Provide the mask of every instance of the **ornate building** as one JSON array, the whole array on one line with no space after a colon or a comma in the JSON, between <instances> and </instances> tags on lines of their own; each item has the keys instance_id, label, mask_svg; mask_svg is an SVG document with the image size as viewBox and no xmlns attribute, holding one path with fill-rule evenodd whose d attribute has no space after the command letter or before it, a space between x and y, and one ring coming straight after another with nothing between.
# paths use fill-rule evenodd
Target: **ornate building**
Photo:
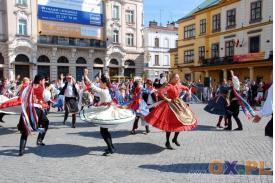
<instances>
[{"instance_id":1,"label":"ornate building","mask_svg":"<svg viewBox=\"0 0 275 183\"><path fill-rule=\"evenodd\" d=\"M106 26L107 48L105 60L106 60L105 67L105 72L112 76L118 75L123 76L130 76L141 75L143 71L144 56L143 41L143 0L106 0Z\"/></svg>"},{"instance_id":2,"label":"ornate building","mask_svg":"<svg viewBox=\"0 0 275 183\"><path fill-rule=\"evenodd\" d=\"M110 74L110 76L119 75L141 75L143 68L143 52L142 43L143 21L143 0L111 0L73 1L64 3L64 0L50 0L46 1L42 0L9 0L11 1L0 0L0 79L4 76L13 79L15 75L21 75L21 78L25 76L32 78L38 72L49 76L51 80L57 79L61 73L65 74L70 73L75 76L77 80L81 80L84 68L88 68L93 78L100 73ZM80 13L83 17L77 17Z\"/></svg>"}]
</instances>

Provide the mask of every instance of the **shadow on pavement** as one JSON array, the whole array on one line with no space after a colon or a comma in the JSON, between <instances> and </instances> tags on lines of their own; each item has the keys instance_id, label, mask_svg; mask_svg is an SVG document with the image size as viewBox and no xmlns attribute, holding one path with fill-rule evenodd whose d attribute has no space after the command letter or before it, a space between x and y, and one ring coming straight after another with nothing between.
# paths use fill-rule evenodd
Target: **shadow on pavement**
<instances>
[{"instance_id":1,"label":"shadow on pavement","mask_svg":"<svg viewBox=\"0 0 275 183\"><path fill-rule=\"evenodd\" d=\"M51 144L53 145L48 145L41 147L26 147L25 154L27 154L31 153L41 157L56 158L69 158L83 156L95 151L102 151L102 154L105 148L106 150L106 146L88 147L81 146L68 144ZM159 153L165 149L157 145L148 143L120 143L118 144L114 144L114 145L116 149L115 153L119 154L132 155L146 155L155 154ZM18 156L18 148L5 150L0 151L0 156Z\"/></svg>"},{"instance_id":2,"label":"shadow on pavement","mask_svg":"<svg viewBox=\"0 0 275 183\"><path fill-rule=\"evenodd\" d=\"M132 142L134 143L114 143L115 151L115 153L119 154L132 155L145 155L156 154L161 152L166 149L162 147L154 144L148 143ZM91 150L94 151L101 151L107 148L105 147L107 146L100 146L96 147L92 147Z\"/></svg>"},{"instance_id":3,"label":"shadow on pavement","mask_svg":"<svg viewBox=\"0 0 275 183\"><path fill-rule=\"evenodd\" d=\"M204 125L197 125L197 127L191 131L224 131L222 130L217 130L216 127L212 126Z\"/></svg>"},{"instance_id":4,"label":"shadow on pavement","mask_svg":"<svg viewBox=\"0 0 275 183\"><path fill-rule=\"evenodd\" d=\"M219 170L216 165L216 169L214 170L210 167L210 163L189 163L185 164L180 164L160 165L149 164L147 165L140 165L139 168L146 169L156 170L162 172L184 173L197 174L213 174L214 172ZM265 169L261 169L254 167L247 167L244 165L237 164L232 166L228 165L224 163L219 164L221 172L216 175L220 175L223 174L227 175L229 174L244 175L246 174L246 170L248 170L248 174L246 175L273 175L273 171ZM213 170L211 172L210 168L211 169Z\"/></svg>"},{"instance_id":5,"label":"shadow on pavement","mask_svg":"<svg viewBox=\"0 0 275 183\"><path fill-rule=\"evenodd\" d=\"M8 128L4 127L0 127L0 135L6 135L10 134L15 133L18 131L17 128L18 127L10 127Z\"/></svg>"},{"instance_id":6,"label":"shadow on pavement","mask_svg":"<svg viewBox=\"0 0 275 183\"><path fill-rule=\"evenodd\" d=\"M77 135L85 137L89 137L102 139L101 135L99 131L98 129L98 131L86 132L69 133L67 134L71 135ZM122 130L120 131L111 131L112 138L118 138L125 137L131 135L130 133L131 132L126 130Z\"/></svg>"}]
</instances>

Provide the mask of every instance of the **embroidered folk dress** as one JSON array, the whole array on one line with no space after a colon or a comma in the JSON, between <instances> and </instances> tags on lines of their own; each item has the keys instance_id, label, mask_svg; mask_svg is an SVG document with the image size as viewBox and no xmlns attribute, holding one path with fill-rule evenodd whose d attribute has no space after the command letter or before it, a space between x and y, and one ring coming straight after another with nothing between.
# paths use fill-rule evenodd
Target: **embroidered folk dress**
<instances>
[{"instance_id":1,"label":"embroidered folk dress","mask_svg":"<svg viewBox=\"0 0 275 183\"><path fill-rule=\"evenodd\" d=\"M180 93L184 90L189 90L188 87L178 84L175 85L169 84L166 87L160 90L160 96L162 97L165 95L170 99L173 101L170 103L166 102L168 101L163 101L152 110L154 111L151 112L144 118L146 122L147 122L153 126L161 130L169 132L177 132L191 130L196 127L197 123L197 121L195 117L194 118L194 114L188 106L180 99L179 98Z\"/></svg>"},{"instance_id":2,"label":"embroidered folk dress","mask_svg":"<svg viewBox=\"0 0 275 183\"><path fill-rule=\"evenodd\" d=\"M95 91L99 96L100 100L99 104L97 106L93 106L80 112L80 118L84 121L91 122L95 125L106 128L114 127L120 124L128 122L133 122L135 118L135 115L131 110L119 108L116 104L112 102L112 99L108 89L102 89L98 87L93 84L91 84L91 89Z\"/></svg>"}]
</instances>

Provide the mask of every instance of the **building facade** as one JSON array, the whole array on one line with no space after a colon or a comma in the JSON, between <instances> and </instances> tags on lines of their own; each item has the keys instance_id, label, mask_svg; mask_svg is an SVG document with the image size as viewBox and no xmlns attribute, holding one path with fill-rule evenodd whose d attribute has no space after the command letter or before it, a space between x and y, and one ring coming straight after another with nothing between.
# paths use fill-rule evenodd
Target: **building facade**
<instances>
[{"instance_id":1,"label":"building facade","mask_svg":"<svg viewBox=\"0 0 275 183\"><path fill-rule=\"evenodd\" d=\"M49 76L51 80L57 79L61 73L65 74L70 73L78 80L81 80L84 68L88 68L91 74L91 78L95 77L100 73L104 73L111 76L116 75L130 75L128 73L141 74L143 69L143 54L142 43L143 21L143 1L133 0L124 1L116 0L112 0L104 1L100 0L86 1L73 1L65 4L62 0L55 1L31 0L13 0L9 1L1 0L0 5L0 78L7 77L13 80L16 75L33 78L37 72ZM113 7L119 6L118 20L111 16L115 16ZM113 33L115 30L119 31L119 35L115 37ZM83 17L77 17L77 12L84 15ZM114 42L113 37L119 41Z\"/></svg>"},{"instance_id":2,"label":"building facade","mask_svg":"<svg viewBox=\"0 0 275 183\"><path fill-rule=\"evenodd\" d=\"M110 75L110 77L115 76L126 76L130 77L137 76L141 76L143 72L144 67L143 63L144 63L143 35L143 15L143 0L106 0L106 33L107 47L105 60L104 71Z\"/></svg>"},{"instance_id":3,"label":"building facade","mask_svg":"<svg viewBox=\"0 0 275 183\"><path fill-rule=\"evenodd\" d=\"M198 81L210 77L213 85L217 84L225 78L226 80L229 72L232 68L242 81L247 79L259 81L261 80L268 81L269 76L268 71L272 68L273 50L273 29L272 0L213 0L204 2L186 16L179 20L179 38L177 50L170 53L178 55L178 59L173 67L175 72L180 73L181 77L190 80Z\"/></svg>"},{"instance_id":4,"label":"building facade","mask_svg":"<svg viewBox=\"0 0 275 183\"><path fill-rule=\"evenodd\" d=\"M178 37L177 27L176 27L175 23L168 24L167 26L158 26L156 22L153 21L149 23L149 27L145 28L144 33L144 47L145 55L144 60L147 67L146 66L147 77L151 79L159 78L159 75L163 73L167 75L169 74L169 70L171 65L170 62L170 57L169 50L177 47L176 46L176 45Z\"/></svg>"}]
</instances>

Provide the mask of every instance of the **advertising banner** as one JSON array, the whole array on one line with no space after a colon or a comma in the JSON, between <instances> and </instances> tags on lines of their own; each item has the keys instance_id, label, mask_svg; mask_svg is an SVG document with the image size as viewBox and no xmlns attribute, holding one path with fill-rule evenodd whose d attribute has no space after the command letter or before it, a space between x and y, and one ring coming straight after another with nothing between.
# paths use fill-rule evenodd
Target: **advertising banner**
<instances>
[{"instance_id":1,"label":"advertising banner","mask_svg":"<svg viewBox=\"0 0 275 183\"><path fill-rule=\"evenodd\" d=\"M48 35L69 37L86 38L91 38L102 39L103 31L102 32L103 24L103 5L102 0L38 0L38 31L40 35Z\"/></svg>"},{"instance_id":2,"label":"advertising banner","mask_svg":"<svg viewBox=\"0 0 275 183\"><path fill-rule=\"evenodd\" d=\"M90 26L86 26L77 24L63 23L58 23L50 21L44 21L40 20L42 21L38 21L38 28L39 32L41 35L60 36L66 37L81 38L95 39L102 40L103 38L103 29L102 27Z\"/></svg>"}]
</instances>

